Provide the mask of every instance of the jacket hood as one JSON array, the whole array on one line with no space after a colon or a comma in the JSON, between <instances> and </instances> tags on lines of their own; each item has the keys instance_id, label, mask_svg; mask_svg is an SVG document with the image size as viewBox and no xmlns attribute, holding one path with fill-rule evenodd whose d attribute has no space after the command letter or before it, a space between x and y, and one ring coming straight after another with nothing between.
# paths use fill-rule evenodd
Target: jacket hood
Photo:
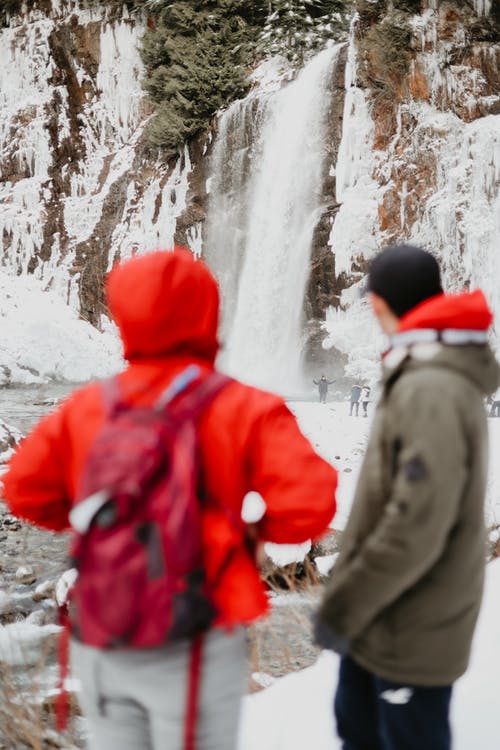
<instances>
[{"instance_id":1,"label":"jacket hood","mask_svg":"<svg viewBox=\"0 0 500 750\"><path fill-rule=\"evenodd\" d=\"M493 320L493 316L482 291L477 290L473 292L454 295L441 294L426 300L415 307L403 316L400 320L398 332L402 332L417 329L432 329L436 330L459 329L487 331Z\"/></svg>"},{"instance_id":2,"label":"jacket hood","mask_svg":"<svg viewBox=\"0 0 500 750\"><path fill-rule=\"evenodd\" d=\"M492 350L486 342L486 332L494 319L481 290L470 293L452 295L440 294L418 305L401 318L398 331L392 338L392 348L384 356L384 381L390 381L397 371L422 367L438 367L453 370L468 378L485 395L495 391L500 381L500 369ZM434 332L434 340L426 336Z\"/></svg>"},{"instance_id":3,"label":"jacket hood","mask_svg":"<svg viewBox=\"0 0 500 750\"><path fill-rule=\"evenodd\" d=\"M177 246L171 251L157 251L133 258L114 267L107 278L106 291L109 307L113 318L119 328L124 348L124 355L127 360L150 358L168 355L185 354L213 361L218 349L217 333L219 309L219 295L217 283L204 263L196 259L188 249Z\"/></svg>"},{"instance_id":4,"label":"jacket hood","mask_svg":"<svg viewBox=\"0 0 500 750\"><path fill-rule=\"evenodd\" d=\"M492 351L486 340L486 332L494 319L482 292L478 290L472 293L453 295L440 294L418 305L401 318L397 333L391 339L392 348L383 356L384 382L389 382L402 370L424 367L438 367L453 370L468 378L484 394L489 394L496 390L500 381L500 368Z\"/></svg>"}]
</instances>

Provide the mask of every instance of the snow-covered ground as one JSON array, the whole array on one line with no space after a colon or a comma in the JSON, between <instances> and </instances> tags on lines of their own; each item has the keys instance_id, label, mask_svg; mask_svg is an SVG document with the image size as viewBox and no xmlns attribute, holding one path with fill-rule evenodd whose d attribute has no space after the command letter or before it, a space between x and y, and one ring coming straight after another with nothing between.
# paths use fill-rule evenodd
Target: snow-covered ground
<instances>
[{"instance_id":1,"label":"snow-covered ground","mask_svg":"<svg viewBox=\"0 0 500 750\"><path fill-rule=\"evenodd\" d=\"M324 651L313 666L273 682L269 688L245 698L239 750L301 750L309 746L319 750L340 750L341 745L334 728L332 706L338 670L338 656ZM472 661L468 673L457 683L452 708L454 750L470 750L475 747L485 750L498 750L500 743L498 680L500 673L500 641L498 637L500 618L500 559L488 565L485 596L473 647ZM297 402L290 405L297 417L302 429L312 441L319 453L334 464L339 471L338 511L333 524L337 528L342 528L347 518L369 428L370 419L348 417L349 403L316 404ZM500 474L496 457L500 448L500 419L490 419L491 453L487 508L488 523L500 523Z\"/></svg>"},{"instance_id":2,"label":"snow-covered ground","mask_svg":"<svg viewBox=\"0 0 500 750\"><path fill-rule=\"evenodd\" d=\"M340 750L340 742L335 736L332 712L332 704L338 665L338 657L324 651L313 666L275 681L267 675L259 675L258 683L270 686L245 698L238 750L300 750L309 745L318 750ZM500 673L500 642L498 635L500 616L500 560L488 565L485 598L474 643L471 666L467 674L457 684L453 704L454 750L470 750L474 746L484 750L497 750L500 745L500 726L498 720L498 677ZM293 401L290 406L296 415L303 431L311 440L320 454L335 465L339 472L338 510L332 525L342 529L347 519L372 417L349 417L349 402L330 402L326 404ZM500 523L500 475L495 457L500 449L500 419L489 419L491 454L487 509L488 523ZM16 662L15 649L18 643L36 645L43 632L29 619L23 623L16 623L15 628L0 628L0 653L8 660ZM267 550L277 562L283 563L302 558L309 546L278 548L269 545ZM250 503L251 508L258 510L259 501L254 496Z\"/></svg>"},{"instance_id":3,"label":"snow-covered ground","mask_svg":"<svg viewBox=\"0 0 500 750\"><path fill-rule=\"evenodd\" d=\"M288 404L296 416L303 432L311 441L319 453L327 460L335 466L339 473L339 485L337 493L337 502L338 506L333 526L338 529L344 528L350 509L357 478L364 452L374 407L369 405L369 418L349 417L349 402L330 402L323 404L298 401ZM500 418L489 418L488 422L490 439L490 454L488 484L486 503L486 521L488 526L500 524L500 466L498 458L500 454Z\"/></svg>"},{"instance_id":4,"label":"snow-covered ground","mask_svg":"<svg viewBox=\"0 0 500 750\"><path fill-rule=\"evenodd\" d=\"M333 653L323 652L315 664L311 667L278 680L270 687L245 699L240 740L238 750L302 750L306 747L312 747L316 750L340 750L341 745L334 728L332 706L339 660ZM454 750L498 750L500 743L498 680L500 673L500 645L498 635L500 616L500 559L488 565L485 596L473 647L472 661L467 673L456 685L452 707Z\"/></svg>"},{"instance_id":5,"label":"snow-covered ground","mask_svg":"<svg viewBox=\"0 0 500 750\"><path fill-rule=\"evenodd\" d=\"M343 402L329 402L325 404L304 402L294 402L289 405L296 416L302 430L312 443L320 455L335 466L339 474L339 483L337 493L337 509L333 524L336 529L343 529L347 520L370 426L373 406L369 404L369 417L349 417L349 401Z\"/></svg>"}]
</instances>

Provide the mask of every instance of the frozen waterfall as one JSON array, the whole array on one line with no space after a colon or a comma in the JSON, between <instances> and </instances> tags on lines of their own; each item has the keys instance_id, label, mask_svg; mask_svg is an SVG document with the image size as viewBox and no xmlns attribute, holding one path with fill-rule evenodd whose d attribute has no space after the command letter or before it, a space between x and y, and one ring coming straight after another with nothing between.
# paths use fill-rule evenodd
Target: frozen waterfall
<instances>
[{"instance_id":1,"label":"frozen waterfall","mask_svg":"<svg viewBox=\"0 0 500 750\"><path fill-rule=\"evenodd\" d=\"M486 16L490 13L492 2L491 0L474 0L474 7L477 14Z\"/></svg>"},{"instance_id":2,"label":"frozen waterfall","mask_svg":"<svg viewBox=\"0 0 500 750\"><path fill-rule=\"evenodd\" d=\"M223 351L220 364L224 369L248 382L288 393L301 388L301 361L304 295L308 278L313 233L323 210L322 191L327 152L326 135L333 77L342 44L325 50L311 60L295 80L272 94L251 97L236 103L222 115L213 154L209 212L205 254L221 285L223 301Z\"/></svg>"}]
</instances>

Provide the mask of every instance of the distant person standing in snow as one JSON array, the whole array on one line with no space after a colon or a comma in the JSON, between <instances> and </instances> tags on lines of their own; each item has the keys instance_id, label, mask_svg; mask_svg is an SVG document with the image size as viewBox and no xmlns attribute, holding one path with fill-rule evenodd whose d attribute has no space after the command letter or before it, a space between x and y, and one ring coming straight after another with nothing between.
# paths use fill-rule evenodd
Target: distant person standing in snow
<instances>
[{"instance_id":1,"label":"distant person standing in snow","mask_svg":"<svg viewBox=\"0 0 500 750\"><path fill-rule=\"evenodd\" d=\"M486 337L493 318L481 291L449 295L442 292L438 262L427 251L406 245L386 248L371 262L368 280L371 304L378 322L389 338L390 347L383 360L383 388L337 563L333 568L316 623L316 642L342 655L334 709L343 750L450 750L449 710L453 683L467 668L472 638L482 596L485 556L484 504L488 450L488 436L483 398L499 386L499 368Z\"/></svg>"},{"instance_id":2,"label":"distant person standing in snow","mask_svg":"<svg viewBox=\"0 0 500 750\"><path fill-rule=\"evenodd\" d=\"M326 403L326 401L328 390L328 386L333 384L336 381L332 380L328 380L324 374L323 374L319 380L313 380L314 384L318 385L319 397L320 403Z\"/></svg>"},{"instance_id":3,"label":"distant person standing in snow","mask_svg":"<svg viewBox=\"0 0 500 750\"><path fill-rule=\"evenodd\" d=\"M491 406L489 416L492 417L500 417L500 389L498 389L493 395L491 399Z\"/></svg>"},{"instance_id":4,"label":"distant person standing in snow","mask_svg":"<svg viewBox=\"0 0 500 750\"><path fill-rule=\"evenodd\" d=\"M359 405L361 393L361 385L356 384L351 388L350 403L350 411L349 415L352 416L354 409L355 413L355 417L359 415Z\"/></svg>"},{"instance_id":5,"label":"distant person standing in snow","mask_svg":"<svg viewBox=\"0 0 500 750\"><path fill-rule=\"evenodd\" d=\"M363 416L366 417L368 416L368 405L370 397L370 391L371 393L370 387L364 386L361 390L360 399L363 409Z\"/></svg>"},{"instance_id":6,"label":"distant person standing in snow","mask_svg":"<svg viewBox=\"0 0 500 750\"><path fill-rule=\"evenodd\" d=\"M71 527L86 565L80 567L70 604L73 669L81 684L80 699L87 724L89 750L234 750L237 744L239 710L246 688L245 626L268 611L270 603L257 566L256 551L262 542L299 543L324 534L335 511L336 471L318 455L299 429L295 418L281 398L219 375L213 367L218 348L219 291L207 266L179 247L171 252L151 252L114 267L107 280L107 300L122 337L127 367L113 380L85 385L39 423L14 454L3 478L5 500L14 514L55 532ZM266 512L250 529L241 519L243 498L253 490L264 497ZM107 472L99 490L85 495L88 482L93 480L89 464ZM177 578L173 576L194 547L198 564ZM98 449L111 433L126 449L114 451L108 438L106 451ZM157 516L154 524L146 514L152 493ZM128 545L127 553L117 557L121 535ZM100 541L101 556L84 555ZM85 590L92 592L101 584L101 596L84 597ZM146 480L136 481L144 467Z\"/></svg>"}]
</instances>

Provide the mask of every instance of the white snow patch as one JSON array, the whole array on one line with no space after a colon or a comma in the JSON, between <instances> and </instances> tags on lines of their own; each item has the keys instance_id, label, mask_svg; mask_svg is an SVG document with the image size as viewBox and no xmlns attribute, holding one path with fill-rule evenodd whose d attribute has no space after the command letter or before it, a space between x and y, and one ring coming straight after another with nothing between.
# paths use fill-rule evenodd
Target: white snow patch
<instances>
[{"instance_id":1,"label":"white snow patch","mask_svg":"<svg viewBox=\"0 0 500 750\"><path fill-rule=\"evenodd\" d=\"M313 559L320 575L324 576L328 575L335 564L336 560L338 556L338 553L324 556L318 556Z\"/></svg>"},{"instance_id":2,"label":"white snow patch","mask_svg":"<svg viewBox=\"0 0 500 750\"><path fill-rule=\"evenodd\" d=\"M268 543L265 544L265 550L267 554L276 565L282 566L298 562L303 562L307 554L311 548L311 541L298 545L291 545Z\"/></svg>"},{"instance_id":3,"label":"white snow patch","mask_svg":"<svg viewBox=\"0 0 500 750\"><path fill-rule=\"evenodd\" d=\"M324 404L303 402L290 402L289 406L297 418L300 428L309 439L319 454L337 469L339 482L336 495L337 509L331 527L343 530L351 507L353 495L367 440L373 405L369 406L369 418L349 417L349 401Z\"/></svg>"},{"instance_id":4,"label":"white snow patch","mask_svg":"<svg viewBox=\"0 0 500 750\"><path fill-rule=\"evenodd\" d=\"M12 383L41 383L52 379L79 382L116 373L123 367L120 342L116 333L101 333L88 323L79 319L77 313L65 304L56 293L44 290L38 281L32 277L6 275L5 271L0 271L0 318L2 322L2 338L0 342L0 368Z\"/></svg>"},{"instance_id":5,"label":"white snow patch","mask_svg":"<svg viewBox=\"0 0 500 750\"><path fill-rule=\"evenodd\" d=\"M33 665L37 663L40 657L40 647L42 642L49 636L59 633L61 629L59 625L45 625L41 626L26 620L24 621L12 623L4 626L0 626L0 662L3 661L12 666L22 666Z\"/></svg>"},{"instance_id":6,"label":"white snow patch","mask_svg":"<svg viewBox=\"0 0 500 750\"><path fill-rule=\"evenodd\" d=\"M276 682L276 678L266 673L260 672L255 672L251 674L253 681L262 687L267 688L274 684Z\"/></svg>"}]
</instances>

